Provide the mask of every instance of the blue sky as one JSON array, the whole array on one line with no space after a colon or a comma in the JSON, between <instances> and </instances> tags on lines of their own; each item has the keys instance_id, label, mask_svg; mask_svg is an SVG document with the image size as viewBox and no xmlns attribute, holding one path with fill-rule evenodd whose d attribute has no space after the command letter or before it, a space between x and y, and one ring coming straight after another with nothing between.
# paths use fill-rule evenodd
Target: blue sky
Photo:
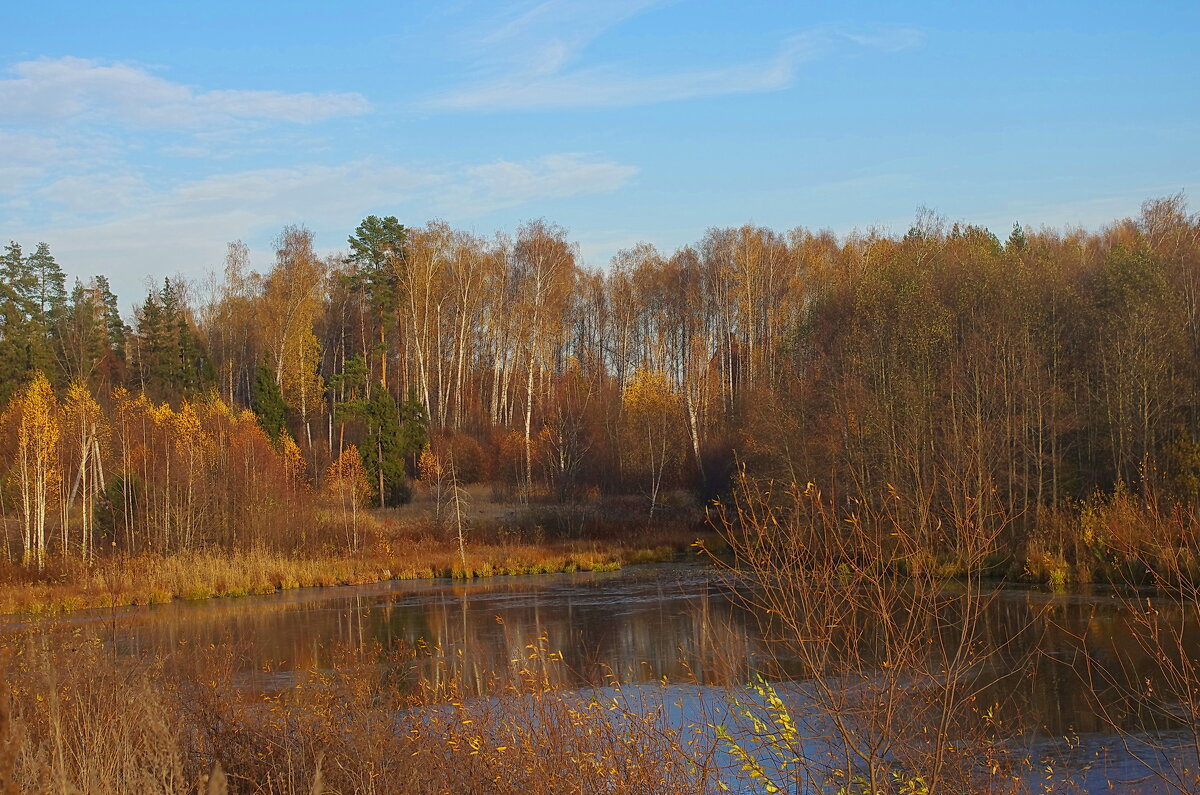
<instances>
[{"instance_id":1,"label":"blue sky","mask_svg":"<svg viewBox=\"0 0 1200 795\"><path fill-rule=\"evenodd\" d=\"M649 0L407 3L48 2L0 7L0 240L46 241L70 275L109 274L126 308L144 294L145 277L179 274L198 280L221 265L227 241L246 240L258 269L270 267L272 239L286 223L307 224L322 251L338 251L363 216L393 214L411 226L436 218L486 235L541 216L566 227L588 266L604 266L616 251L644 240L668 250L700 238L707 228L751 222L774 227L905 229L920 206L1006 234L1013 223L1093 226L1137 212L1142 200L1186 191L1194 206L1200 182L1200 3L653 2Z\"/></svg>"}]
</instances>

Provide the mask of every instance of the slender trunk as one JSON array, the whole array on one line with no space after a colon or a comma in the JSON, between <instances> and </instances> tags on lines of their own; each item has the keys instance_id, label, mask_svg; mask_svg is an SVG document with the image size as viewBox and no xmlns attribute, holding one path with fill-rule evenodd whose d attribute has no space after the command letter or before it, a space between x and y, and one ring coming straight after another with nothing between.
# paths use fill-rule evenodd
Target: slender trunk
<instances>
[{"instance_id":1,"label":"slender trunk","mask_svg":"<svg viewBox=\"0 0 1200 795\"><path fill-rule=\"evenodd\" d=\"M528 503L532 486L532 445L531 432L532 410L533 372L532 351L527 369L527 396L525 418L525 486L523 494L523 502Z\"/></svg>"},{"instance_id":2,"label":"slender trunk","mask_svg":"<svg viewBox=\"0 0 1200 795\"><path fill-rule=\"evenodd\" d=\"M32 559L33 519L33 509L31 489L33 485L27 445L23 443L20 450L21 463L20 472L23 530L22 565L28 567Z\"/></svg>"},{"instance_id":3,"label":"slender trunk","mask_svg":"<svg viewBox=\"0 0 1200 795\"><path fill-rule=\"evenodd\" d=\"M690 389L685 388L685 400L689 426L689 433L697 469L702 482L706 479L704 470L698 429L696 405L691 393Z\"/></svg>"},{"instance_id":4,"label":"slender trunk","mask_svg":"<svg viewBox=\"0 0 1200 795\"><path fill-rule=\"evenodd\" d=\"M455 514L457 533L462 568L465 578L467 575L467 564L465 554L465 548L464 529L462 517L460 493L456 468L453 458L450 459L451 478L451 486L453 491Z\"/></svg>"},{"instance_id":5,"label":"slender trunk","mask_svg":"<svg viewBox=\"0 0 1200 795\"><path fill-rule=\"evenodd\" d=\"M377 458L378 480L380 508L386 508L386 494L384 484L384 470L382 444L382 433L377 439Z\"/></svg>"},{"instance_id":6,"label":"slender trunk","mask_svg":"<svg viewBox=\"0 0 1200 795\"><path fill-rule=\"evenodd\" d=\"M379 326L380 364L380 385L386 391L388 387L387 378L387 355L384 323L381 315Z\"/></svg>"}]
</instances>

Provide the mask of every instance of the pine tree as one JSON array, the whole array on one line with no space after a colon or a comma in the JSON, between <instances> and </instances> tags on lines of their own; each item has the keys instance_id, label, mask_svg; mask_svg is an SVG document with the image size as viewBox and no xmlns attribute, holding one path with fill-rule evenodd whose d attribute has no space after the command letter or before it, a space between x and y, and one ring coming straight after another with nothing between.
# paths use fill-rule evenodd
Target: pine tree
<instances>
[{"instance_id":1,"label":"pine tree","mask_svg":"<svg viewBox=\"0 0 1200 795\"><path fill-rule=\"evenodd\" d=\"M371 214L358 226L354 235L348 239L351 251L350 260L358 266L348 279L347 287L352 291L364 295L370 304L377 323L378 337L377 352L380 358L380 381L387 387L387 351L386 336L387 320L397 308L399 285L399 267L406 257L407 231L394 215L380 218Z\"/></svg>"},{"instance_id":2,"label":"pine tree","mask_svg":"<svg viewBox=\"0 0 1200 795\"><path fill-rule=\"evenodd\" d=\"M213 380L211 365L200 341L193 329L184 291L184 284L178 281L172 282L169 278L164 280L161 299L167 323L167 330L177 358L173 363L175 367L175 382L179 390L184 393L194 392Z\"/></svg>"},{"instance_id":3,"label":"pine tree","mask_svg":"<svg viewBox=\"0 0 1200 795\"><path fill-rule=\"evenodd\" d=\"M395 307L397 281L394 263L404 260L407 234L405 227L393 216L381 218L373 215L367 217L357 228L354 236L347 239L351 249L350 260L359 266L355 274L355 285L368 294L376 311L382 312Z\"/></svg>"},{"instance_id":4,"label":"pine tree","mask_svg":"<svg viewBox=\"0 0 1200 795\"><path fill-rule=\"evenodd\" d=\"M125 324L120 314L117 296L112 292L107 277L102 275L94 277L94 287L105 309L104 314L109 346L116 356L123 361L125 357L125 350L126 338L130 331L129 327Z\"/></svg>"},{"instance_id":5,"label":"pine tree","mask_svg":"<svg viewBox=\"0 0 1200 795\"><path fill-rule=\"evenodd\" d=\"M416 398L414 393L410 393L409 398L399 406L400 414L399 420L400 424L399 440L410 474L416 473L417 455L429 442L429 414L424 405Z\"/></svg>"},{"instance_id":6,"label":"pine tree","mask_svg":"<svg viewBox=\"0 0 1200 795\"><path fill-rule=\"evenodd\" d=\"M0 259L0 400L7 400L26 380L32 369L34 328L31 320L34 310L33 299L36 283L29 269L20 245L14 241L6 245L4 254Z\"/></svg>"},{"instance_id":7,"label":"pine tree","mask_svg":"<svg viewBox=\"0 0 1200 795\"><path fill-rule=\"evenodd\" d=\"M343 403L340 409L344 416L355 417L364 420L367 432L360 451L368 475L379 496L380 508L407 502L412 497L408 481L409 461L425 446L427 438L427 417L422 406L412 399L399 406L389 392L380 384L375 389L369 399Z\"/></svg>"},{"instance_id":8,"label":"pine tree","mask_svg":"<svg viewBox=\"0 0 1200 795\"><path fill-rule=\"evenodd\" d=\"M288 412L288 407L269 367L261 364L257 370L252 402L252 407L259 424L274 443L278 443L281 433L286 427Z\"/></svg>"},{"instance_id":9,"label":"pine tree","mask_svg":"<svg viewBox=\"0 0 1200 795\"><path fill-rule=\"evenodd\" d=\"M111 388L123 384L126 378L127 368L127 340L132 331L124 321L120 313L117 296L112 292L107 278L101 275L93 278L91 290L95 301L103 307L104 326L107 334L107 343L104 357L100 367L100 381Z\"/></svg>"},{"instance_id":10,"label":"pine tree","mask_svg":"<svg viewBox=\"0 0 1200 795\"><path fill-rule=\"evenodd\" d=\"M33 283L31 352L32 366L48 375L56 373L56 354L59 326L66 311L67 299L64 273L51 254L47 243L40 242L33 253L28 256L26 266Z\"/></svg>"},{"instance_id":11,"label":"pine tree","mask_svg":"<svg viewBox=\"0 0 1200 795\"><path fill-rule=\"evenodd\" d=\"M27 258L27 268L34 284L35 313L34 320L46 331L52 328L65 307L67 297L64 273L50 252L48 244L39 242L34 253Z\"/></svg>"}]
</instances>

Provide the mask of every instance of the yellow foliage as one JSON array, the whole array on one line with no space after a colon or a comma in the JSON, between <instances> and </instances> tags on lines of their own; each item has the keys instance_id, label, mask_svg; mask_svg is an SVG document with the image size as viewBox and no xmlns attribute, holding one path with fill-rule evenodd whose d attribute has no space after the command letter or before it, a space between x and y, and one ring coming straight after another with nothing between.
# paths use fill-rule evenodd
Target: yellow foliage
<instances>
[{"instance_id":1,"label":"yellow foliage","mask_svg":"<svg viewBox=\"0 0 1200 795\"><path fill-rule=\"evenodd\" d=\"M17 428L18 450L12 479L20 495L19 506L24 526L23 541L25 563L36 558L40 569L47 545L45 535L47 514L61 495L61 473L57 467L61 431L59 403L46 377L38 371L33 379L13 400L6 415L6 424L15 424Z\"/></svg>"},{"instance_id":2,"label":"yellow foliage","mask_svg":"<svg viewBox=\"0 0 1200 795\"><path fill-rule=\"evenodd\" d=\"M679 397L666 374L659 371L639 368L625 387L623 398L625 409L631 421L637 423L660 422L679 406Z\"/></svg>"},{"instance_id":3,"label":"yellow foliage","mask_svg":"<svg viewBox=\"0 0 1200 795\"><path fill-rule=\"evenodd\" d=\"M283 430L280 435L279 444L279 450L289 481L294 489L307 484L306 474L307 470L307 463L299 447L287 431Z\"/></svg>"},{"instance_id":4,"label":"yellow foliage","mask_svg":"<svg viewBox=\"0 0 1200 795\"><path fill-rule=\"evenodd\" d=\"M185 400L178 411L171 417L172 429L177 445L191 447L199 445L202 439L202 430L200 420L195 407L191 402Z\"/></svg>"},{"instance_id":5,"label":"yellow foliage","mask_svg":"<svg viewBox=\"0 0 1200 795\"><path fill-rule=\"evenodd\" d=\"M443 468L438 458L433 452L430 445L426 444L423 449L418 461L419 480L427 484L438 480L443 474Z\"/></svg>"},{"instance_id":6,"label":"yellow foliage","mask_svg":"<svg viewBox=\"0 0 1200 795\"><path fill-rule=\"evenodd\" d=\"M304 329L296 335L294 342L286 348L280 386L286 403L304 418L319 405L324 388L324 382L318 370L321 357L321 346L311 329Z\"/></svg>"},{"instance_id":7,"label":"yellow foliage","mask_svg":"<svg viewBox=\"0 0 1200 795\"><path fill-rule=\"evenodd\" d=\"M626 385L623 396L626 419L622 455L626 458L631 472L641 471L641 475L648 476L647 483L651 504L649 516L653 517L668 470L674 467L678 459L681 439L681 401L668 376L661 371L639 368Z\"/></svg>"},{"instance_id":8,"label":"yellow foliage","mask_svg":"<svg viewBox=\"0 0 1200 795\"><path fill-rule=\"evenodd\" d=\"M39 371L34 378L18 396L15 401L21 416L18 432L18 439L22 449L46 458L40 460L49 460L59 438L58 402L48 381Z\"/></svg>"},{"instance_id":9,"label":"yellow foliage","mask_svg":"<svg viewBox=\"0 0 1200 795\"><path fill-rule=\"evenodd\" d=\"M103 450L107 445L109 430L103 411L86 386L77 380L69 386L63 406L63 419L73 437L78 440L81 447L94 439L99 449Z\"/></svg>"},{"instance_id":10,"label":"yellow foliage","mask_svg":"<svg viewBox=\"0 0 1200 795\"><path fill-rule=\"evenodd\" d=\"M65 404L67 414L71 416L85 417L94 422L99 422L102 413L99 405L85 385L78 381L73 381L68 388Z\"/></svg>"},{"instance_id":11,"label":"yellow foliage","mask_svg":"<svg viewBox=\"0 0 1200 795\"><path fill-rule=\"evenodd\" d=\"M373 492L360 456L357 447L352 444L346 447L338 458L330 464L325 476L325 488L332 496L351 501L357 505L366 505Z\"/></svg>"}]
</instances>

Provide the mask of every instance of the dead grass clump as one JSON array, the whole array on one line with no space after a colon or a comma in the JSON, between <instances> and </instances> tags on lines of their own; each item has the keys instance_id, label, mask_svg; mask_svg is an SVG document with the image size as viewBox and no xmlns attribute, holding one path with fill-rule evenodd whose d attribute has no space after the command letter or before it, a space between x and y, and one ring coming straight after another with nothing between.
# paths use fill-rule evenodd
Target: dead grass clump
<instances>
[{"instance_id":1,"label":"dead grass clump","mask_svg":"<svg viewBox=\"0 0 1200 795\"><path fill-rule=\"evenodd\" d=\"M1147 482L1141 494L1135 494L1120 483L1111 495L1098 492L1080 502L1057 509L1045 509L1039 517L1038 527L1026 542L1024 573L1026 578L1060 588L1069 584L1102 583L1148 585L1165 576L1178 576L1200 583L1200 559L1195 552L1200 534L1200 520L1192 506L1160 499Z\"/></svg>"},{"instance_id":2,"label":"dead grass clump","mask_svg":"<svg viewBox=\"0 0 1200 795\"><path fill-rule=\"evenodd\" d=\"M173 705L169 690L161 687L161 662L125 660L118 666L102 644L78 640L64 648L56 648L53 641L34 635L7 650L6 693L2 695L8 712L2 744L5 756L0 768L7 791L70 793L172 793L188 791L185 719Z\"/></svg>"}]
</instances>

